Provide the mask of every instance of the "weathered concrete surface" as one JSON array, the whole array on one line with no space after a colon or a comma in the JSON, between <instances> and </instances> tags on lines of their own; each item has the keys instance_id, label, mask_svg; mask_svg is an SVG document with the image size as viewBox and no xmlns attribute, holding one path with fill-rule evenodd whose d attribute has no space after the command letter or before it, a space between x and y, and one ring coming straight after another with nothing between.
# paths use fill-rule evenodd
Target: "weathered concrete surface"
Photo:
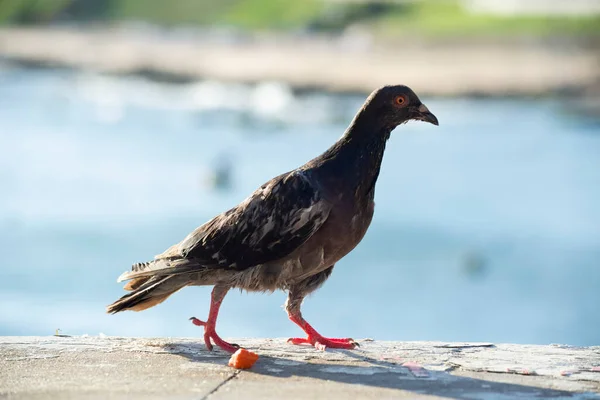
<instances>
[{"instance_id":1,"label":"weathered concrete surface","mask_svg":"<svg viewBox=\"0 0 600 400\"><path fill-rule=\"evenodd\" d=\"M267 80L283 81L298 87L312 87L332 90L369 92L382 84L407 83L422 95L454 95L477 94L500 95L533 95L565 90L581 92L600 82L600 62L597 51L571 45L557 46L524 41L515 43L483 43L464 46L418 43L412 40L394 44L377 45L369 40L349 40L344 37L274 37L219 40L211 39L202 33L182 35L157 35L122 29L22 28L0 28L0 56L11 60L73 67L113 73L147 73L191 79L208 78L241 82L255 82Z\"/></svg>"},{"instance_id":2,"label":"weathered concrete surface","mask_svg":"<svg viewBox=\"0 0 600 400\"><path fill-rule=\"evenodd\" d=\"M600 399L600 347L538 346L474 343L407 342L378 342L363 340L359 349L351 351L333 350L322 352L306 346L290 346L282 339L240 339L236 342L260 354L261 358L251 370L240 372L227 366L229 355L221 351L207 352L198 339L167 338L153 339L85 336L81 337L0 337L0 398L59 398L108 398L231 399L238 398L283 399L329 398L378 399L383 398L528 399L541 398Z\"/></svg>"}]
</instances>

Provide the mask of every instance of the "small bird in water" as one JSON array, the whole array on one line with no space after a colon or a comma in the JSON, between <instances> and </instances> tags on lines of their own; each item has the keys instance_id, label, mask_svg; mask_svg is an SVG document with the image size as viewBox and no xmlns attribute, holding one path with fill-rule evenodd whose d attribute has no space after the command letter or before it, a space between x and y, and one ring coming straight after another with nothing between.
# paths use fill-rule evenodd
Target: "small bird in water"
<instances>
[{"instance_id":1,"label":"small bird in water","mask_svg":"<svg viewBox=\"0 0 600 400\"><path fill-rule=\"evenodd\" d=\"M285 290L288 294L285 306L289 319L303 329L308 337L288 339L291 344L309 344L319 349L332 348L352 349L358 344L351 338L327 338L318 333L302 316L301 303L306 296L321 286L331 274L336 263L358 245L370 225L374 211L374 193L386 143L394 128L411 120L423 121L438 125L438 120L408 86L383 86L369 96L341 138L322 154L296 169L278 176L265 183L240 204L207 222L151 261L137 264L119 277L118 281L130 280L124 287L131 292L107 307L108 314L128 310L140 311L161 303L172 294L186 286L213 285L209 315L207 321L191 318L193 323L204 328L204 339L207 349L212 350L212 342L227 352L235 352L239 346L223 341L215 331L220 306L227 292L232 288L254 291Z\"/></svg>"}]
</instances>

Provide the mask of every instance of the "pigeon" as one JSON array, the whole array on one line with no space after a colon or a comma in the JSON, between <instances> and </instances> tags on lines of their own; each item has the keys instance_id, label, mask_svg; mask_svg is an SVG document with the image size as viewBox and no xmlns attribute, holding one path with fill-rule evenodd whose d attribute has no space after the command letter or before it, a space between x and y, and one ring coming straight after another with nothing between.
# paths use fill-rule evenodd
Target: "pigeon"
<instances>
[{"instance_id":1,"label":"pigeon","mask_svg":"<svg viewBox=\"0 0 600 400\"><path fill-rule=\"evenodd\" d=\"M148 262L138 263L118 278L119 282L129 280L124 289L130 292L107 307L108 314L128 310L141 311L161 303L174 293L187 286L213 285L209 315L205 322L192 316L193 323L204 328L204 340L207 350L213 350L213 343L228 352L236 352L240 346L225 341L216 333L216 323L221 303L231 288L262 292L281 290L288 292L285 308L289 318L306 333L306 337L288 339L288 343L311 345L318 349L332 348L353 349L359 344L351 338L328 338L321 335L302 317L301 304L306 296L320 287L331 275L336 263L356 247L365 235L373 217L375 185L379 174L386 143L395 127L411 120L424 121L438 126L438 120L411 89L404 85L383 86L370 94L340 139L322 154L296 169L282 174L268 181L238 205L206 222L182 240Z\"/></svg>"}]
</instances>

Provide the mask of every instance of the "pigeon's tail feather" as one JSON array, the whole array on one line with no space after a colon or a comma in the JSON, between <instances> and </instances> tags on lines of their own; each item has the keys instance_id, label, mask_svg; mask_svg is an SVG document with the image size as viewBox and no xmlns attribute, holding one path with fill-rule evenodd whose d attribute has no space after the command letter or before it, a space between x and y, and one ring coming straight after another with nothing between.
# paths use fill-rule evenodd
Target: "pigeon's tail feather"
<instances>
[{"instance_id":1,"label":"pigeon's tail feather","mask_svg":"<svg viewBox=\"0 0 600 400\"><path fill-rule=\"evenodd\" d=\"M125 310L141 311L154 306L164 301L172 294L184 287L189 283L185 277L173 275L167 276L160 276L136 279L127 285L132 292L122 297L107 307L107 313L113 314Z\"/></svg>"},{"instance_id":2,"label":"pigeon's tail feather","mask_svg":"<svg viewBox=\"0 0 600 400\"><path fill-rule=\"evenodd\" d=\"M162 258L147 262L137 263L132 266L131 270L123 273L118 277L117 282L121 282L127 280L133 280L125 286L125 290L133 290L153 277L162 277L182 274L203 268L196 260L177 257L171 257L169 258Z\"/></svg>"},{"instance_id":3,"label":"pigeon's tail feather","mask_svg":"<svg viewBox=\"0 0 600 400\"><path fill-rule=\"evenodd\" d=\"M151 279L151 277L140 277L142 278L137 278L133 279L130 281L124 286L124 290L131 291L136 289Z\"/></svg>"},{"instance_id":4,"label":"pigeon's tail feather","mask_svg":"<svg viewBox=\"0 0 600 400\"><path fill-rule=\"evenodd\" d=\"M126 280L133 279L140 276L145 277L149 277L155 274L153 272L163 269L169 265L166 261L162 260L157 260L153 261L137 263L132 265L131 270L125 272L118 277L117 282L120 282Z\"/></svg>"}]
</instances>

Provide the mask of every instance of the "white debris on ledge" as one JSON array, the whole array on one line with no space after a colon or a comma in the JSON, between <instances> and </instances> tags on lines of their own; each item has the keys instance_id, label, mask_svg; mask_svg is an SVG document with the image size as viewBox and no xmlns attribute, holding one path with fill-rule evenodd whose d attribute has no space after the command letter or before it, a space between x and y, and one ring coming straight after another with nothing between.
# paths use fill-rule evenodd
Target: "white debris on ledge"
<instances>
[{"instance_id":1,"label":"white debris on ledge","mask_svg":"<svg viewBox=\"0 0 600 400\"><path fill-rule=\"evenodd\" d=\"M361 347L353 351L337 350L319 351L307 346L291 346L283 339L236 339L235 342L259 354L261 358L251 370L239 372L227 366L228 354L221 351L207 352L199 339L179 338L130 338L99 336L63 336L57 337L0 337L0 396L14 394L59 398L90 395L131 398L166 397L197 398L203 396L236 398L242 395L249 398L300 398L323 397L335 390L336 397L376 398L402 396L421 398L436 396L470 399L513 398L547 398L600 399L600 347L547 346L480 343L400 342L359 341Z\"/></svg>"}]
</instances>

